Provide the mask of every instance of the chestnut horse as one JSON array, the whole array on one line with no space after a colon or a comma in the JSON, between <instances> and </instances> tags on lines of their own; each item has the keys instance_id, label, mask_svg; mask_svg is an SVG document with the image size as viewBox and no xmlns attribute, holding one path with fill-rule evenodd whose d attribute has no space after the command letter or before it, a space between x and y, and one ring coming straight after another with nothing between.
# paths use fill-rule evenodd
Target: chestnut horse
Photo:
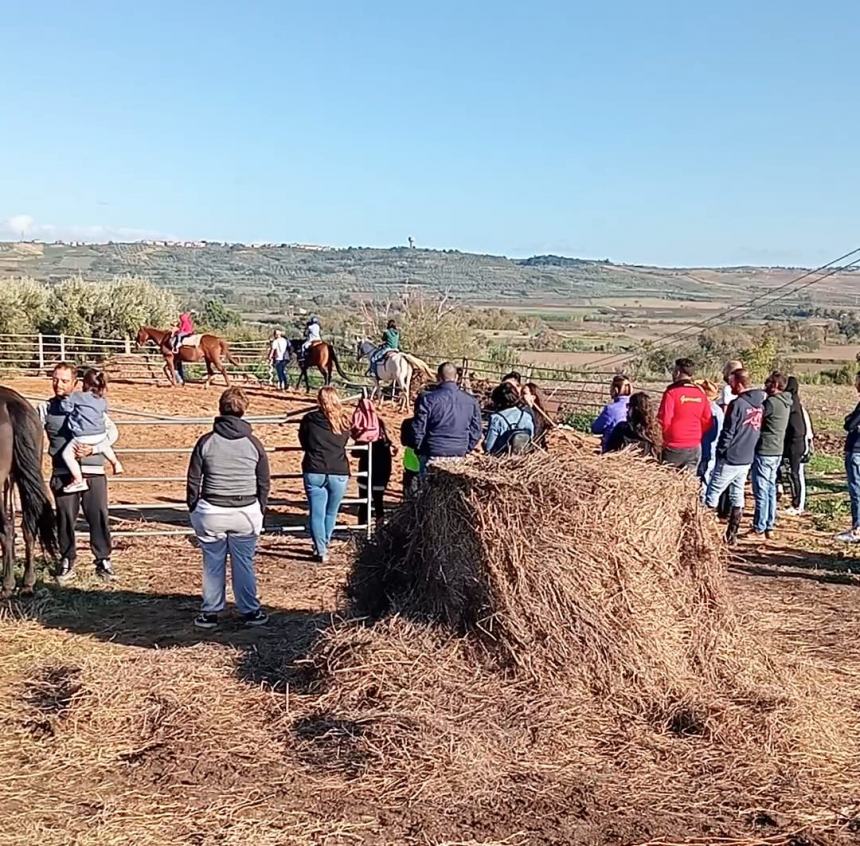
<instances>
[{"instance_id":1,"label":"chestnut horse","mask_svg":"<svg viewBox=\"0 0 860 846\"><path fill-rule=\"evenodd\" d=\"M46 554L53 558L57 556L56 526L54 512L42 474L42 460L44 445L44 432L37 413L21 395L9 388L0 387L0 487L2 491L2 508L0 512L0 550L2 554L2 582L0 586L0 597L8 598L14 590L15 534L13 491L17 488L21 506L25 555L25 564L22 589L23 593L32 593L35 583L35 571L33 555L34 543L38 540Z\"/></svg>"},{"instance_id":2,"label":"chestnut horse","mask_svg":"<svg viewBox=\"0 0 860 846\"><path fill-rule=\"evenodd\" d=\"M224 377L226 384L229 388L230 381L222 361L222 357L232 364L238 366L238 362L231 356L227 342L215 335L202 334L198 346L180 346L178 355L173 352L171 344L172 332L145 326L139 330L136 340L138 345L142 346L150 342L157 346L165 361L164 372L171 384L185 384L181 372L183 363L193 363L204 361L207 369L207 376L204 386L209 387L214 376L213 367ZM177 373L180 379L177 383Z\"/></svg>"},{"instance_id":3,"label":"chestnut horse","mask_svg":"<svg viewBox=\"0 0 860 846\"><path fill-rule=\"evenodd\" d=\"M325 341L317 342L311 345L303 358L301 354L304 341L300 339L290 339L290 356L295 356L300 369L300 373L297 383L299 387L303 379L308 393L310 390L308 372L309 368L316 367L323 376L325 385L329 385L332 380L333 369L336 368L337 372L346 382L350 379L341 368L333 345Z\"/></svg>"}]
</instances>

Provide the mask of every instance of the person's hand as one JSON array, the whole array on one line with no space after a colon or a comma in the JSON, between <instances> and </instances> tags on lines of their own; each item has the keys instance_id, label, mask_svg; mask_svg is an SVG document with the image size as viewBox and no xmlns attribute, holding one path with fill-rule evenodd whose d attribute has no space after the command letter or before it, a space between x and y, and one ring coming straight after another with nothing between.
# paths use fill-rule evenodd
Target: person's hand
<instances>
[{"instance_id":1,"label":"person's hand","mask_svg":"<svg viewBox=\"0 0 860 846\"><path fill-rule=\"evenodd\" d=\"M93 454L93 448L91 445L83 444L77 444L75 447L75 457L79 459L87 457Z\"/></svg>"},{"instance_id":2,"label":"person's hand","mask_svg":"<svg viewBox=\"0 0 860 846\"><path fill-rule=\"evenodd\" d=\"M396 444L392 443L390 445L390 449L392 457L396 457L397 456L399 452L399 448Z\"/></svg>"}]
</instances>

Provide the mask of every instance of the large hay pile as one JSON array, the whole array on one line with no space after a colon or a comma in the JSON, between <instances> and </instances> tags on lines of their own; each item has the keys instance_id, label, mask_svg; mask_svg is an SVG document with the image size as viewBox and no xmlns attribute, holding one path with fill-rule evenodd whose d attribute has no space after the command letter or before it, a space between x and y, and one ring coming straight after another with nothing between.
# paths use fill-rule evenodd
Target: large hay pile
<instances>
[{"instance_id":1,"label":"large hay pile","mask_svg":"<svg viewBox=\"0 0 860 846\"><path fill-rule=\"evenodd\" d=\"M302 738L317 750L316 766L354 776L353 790L377 803L397 802L433 813L468 813L486 835L500 837L525 828L532 842L631 841L672 833L676 838L751 835L760 827L792 835L813 825L839 836L855 824L844 807L853 797L860 769L851 708L815 689L812 669L800 673L768 655L730 605L725 586L726 561L717 526L700 508L692 480L626 455L601 457L570 447L503 461L481 457L436 468L418 499L401 509L359 558L349 579L348 594L354 613L378 622L337 627L326 634L312 657L317 711L302 724Z\"/></svg>"}]
</instances>

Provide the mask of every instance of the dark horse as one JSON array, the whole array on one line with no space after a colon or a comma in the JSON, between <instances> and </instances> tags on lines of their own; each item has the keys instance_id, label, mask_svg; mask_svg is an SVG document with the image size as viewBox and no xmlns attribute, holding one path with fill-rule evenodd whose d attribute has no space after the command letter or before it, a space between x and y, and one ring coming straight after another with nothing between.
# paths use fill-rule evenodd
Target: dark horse
<instances>
[{"instance_id":1,"label":"dark horse","mask_svg":"<svg viewBox=\"0 0 860 846\"><path fill-rule=\"evenodd\" d=\"M223 359L238 367L238 362L231 356L227 342L215 335L205 334L199 336L199 343L195 346L180 346L178 354L174 353L171 343L172 332L145 326L139 330L136 340L138 345L142 346L149 342L155 343L165 360L164 373L173 385L177 385L177 372L180 377L179 385L185 383L181 373L182 363L205 362L207 373L205 388L210 385L214 375L213 368L222 374L227 386L231 384L223 363Z\"/></svg>"},{"instance_id":2,"label":"dark horse","mask_svg":"<svg viewBox=\"0 0 860 846\"><path fill-rule=\"evenodd\" d=\"M309 368L316 367L323 376L325 385L331 384L333 369L336 369L341 378L348 381L348 377L341 368L334 346L325 341L314 343L303 358L301 354L304 341L300 339L290 339L290 355L295 357L301 370L297 382L297 388L304 379L306 391L310 391L308 372Z\"/></svg>"},{"instance_id":3,"label":"dark horse","mask_svg":"<svg viewBox=\"0 0 860 846\"><path fill-rule=\"evenodd\" d=\"M0 513L0 533L3 563L1 597L9 598L15 586L14 572L15 558L15 519L13 492L17 488L22 510L23 535L25 543L25 566L22 589L26 593L32 592L35 582L35 571L33 553L34 542L38 540L46 554L55 559L57 555L56 527L54 512L42 474L42 461L44 445L44 432L38 416L32 407L21 395L9 388L0 387L0 481L3 493L3 507Z\"/></svg>"}]
</instances>

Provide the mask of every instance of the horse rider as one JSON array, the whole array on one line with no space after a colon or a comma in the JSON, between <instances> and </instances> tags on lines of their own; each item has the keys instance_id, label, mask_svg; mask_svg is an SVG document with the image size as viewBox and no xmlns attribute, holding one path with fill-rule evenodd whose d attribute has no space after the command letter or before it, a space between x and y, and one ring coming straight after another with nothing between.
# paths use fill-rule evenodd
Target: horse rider
<instances>
[{"instance_id":1,"label":"horse rider","mask_svg":"<svg viewBox=\"0 0 860 846\"><path fill-rule=\"evenodd\" d=\"M309 349L313 344L322 342L321 334L320 319L316 316L312 316L308 321L305 327L305 340L301 348L301 359L305 358Z\"/></svg>"},{"instance_id":2,"label":"horse rider","mask_svg":"<svg viewBox=\"0 0 860 846\"><path fill-rule=\"evenodd\" d=\"M400 350L400 334L395 322L393 319L388 321L387 327L382 336L382 344L374 350L369 359L368 376L374 376L377 372L378 365L383 361L389 352Z\"/></svg>"},{"instance_id":3,"label":"horse rider","mask_svg":"<svg viewBox=\"0 0 860 846\"><path fill-rule=\"evenodd\" d=\"M171 348L174 355L178 354L182 343L183 339L194 334L194 330L192 318L190 312L184 312L180 314L178 324L171 336Z\"/></svg>"}]
</instances>

